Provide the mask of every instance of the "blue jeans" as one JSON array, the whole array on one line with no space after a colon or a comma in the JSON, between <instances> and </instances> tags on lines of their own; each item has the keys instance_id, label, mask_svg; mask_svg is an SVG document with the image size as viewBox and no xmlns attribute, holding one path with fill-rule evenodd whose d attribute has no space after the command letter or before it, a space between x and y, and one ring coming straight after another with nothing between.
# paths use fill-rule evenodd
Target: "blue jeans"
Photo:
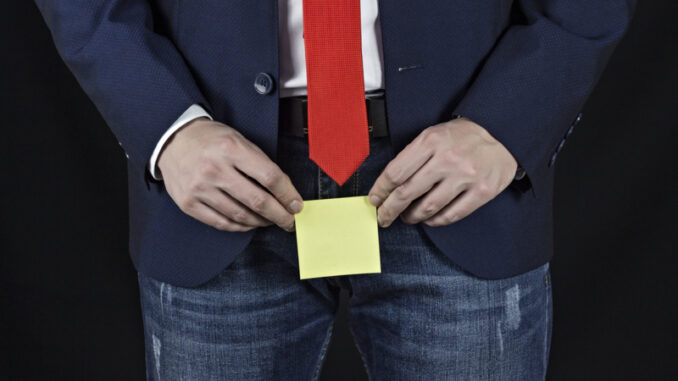
<instances>
[{"instance_id":1,"label":"blue jeans","mask_svg":"<svg viewBox=\"0 0 678 381\"><path fill-rule=\"evenodd\" d=\"M480 279L464 271L434 246L420 226L405 224L398 219L386 229L379 229L382 273L299 280L295 235L274 226L258 228L249 246L216 277L196 288L179 288L139 274L139 281L146 347L147 379L153 380L314 380L318 378L330 340L341 287L349 291L349 325L370 380L541 380L545 378L551 338L552 309L549 264L511 278L496 280ZM340 197L366 194L381 171L393 156L388 138L374 138L370 144L370 155L348 182L339 187L308 158L308 145L302 137L280 136L278 163L290 177L304 199Z\"/></svg>"}]
</instances>

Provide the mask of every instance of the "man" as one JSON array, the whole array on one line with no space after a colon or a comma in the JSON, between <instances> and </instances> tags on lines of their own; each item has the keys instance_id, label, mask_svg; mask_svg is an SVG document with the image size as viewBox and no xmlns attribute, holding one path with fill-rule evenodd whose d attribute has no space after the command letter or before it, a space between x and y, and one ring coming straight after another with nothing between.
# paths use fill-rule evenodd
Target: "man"
<instances>
[{"instance_id":1,"label":"man","mask_svg":"<svg viewBox=\"0 0 678 381\"><path fill-rule=\"evenodd\" d=\"M148 379L317 379L330 338L338 288L348 289L352 333L371 379L544 379L548 360L552 311L549 266L552 250L553 161L580 118L579 112L630 19L634 7L633 0L412 1L388 0L181 1L177 0L36 0L62 57L116 135L128 158L131 256L138 272L145 329ZM301 210L304 200L367 194L377 208L383 273L298 280L293 215ZM355 104L356 89L365 93L365 106Z\"/></svg>"}]
</instances>

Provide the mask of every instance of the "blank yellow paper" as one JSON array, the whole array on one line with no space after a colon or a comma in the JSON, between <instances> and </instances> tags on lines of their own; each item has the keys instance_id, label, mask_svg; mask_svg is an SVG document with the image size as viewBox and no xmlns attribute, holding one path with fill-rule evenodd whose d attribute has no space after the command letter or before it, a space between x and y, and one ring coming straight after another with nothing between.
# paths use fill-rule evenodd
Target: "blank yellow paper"
<instances>
[{"instance_id":1,"label":"blank yellow paper","mask_svg":"<svg viewBox=\"0 0 678 381\"><path fill-rule=\"evenodd\" d=\"M300 279L304 279L340 275L368 273L381 273L376 207L371 204L366 196L347 197L304 201L303 210L295 215L295 226L298 249Z\"/></svg>"}]
</instances>

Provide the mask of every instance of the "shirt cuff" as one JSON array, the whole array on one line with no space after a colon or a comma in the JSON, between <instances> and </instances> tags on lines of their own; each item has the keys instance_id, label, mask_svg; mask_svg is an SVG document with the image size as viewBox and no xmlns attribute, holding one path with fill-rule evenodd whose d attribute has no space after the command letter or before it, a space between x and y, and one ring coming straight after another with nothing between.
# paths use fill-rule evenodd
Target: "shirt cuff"
<instances>
[{"instance_id":1,"label":"shirt cuff","mask_svg":"<svg viewBox=\"0 0 678 381\"><path fill-rule=\"evenodd\" d=\"M182 127L194 120L201 117L206 117L213 121L213 119L199 104L193 104L177 119L161 137L152 154L149 163L149 170L152 177L157 180L162 180L162 175L159 169L156 165L158 157L164 145L170 137Z\"/></svg>"}]
</instances>

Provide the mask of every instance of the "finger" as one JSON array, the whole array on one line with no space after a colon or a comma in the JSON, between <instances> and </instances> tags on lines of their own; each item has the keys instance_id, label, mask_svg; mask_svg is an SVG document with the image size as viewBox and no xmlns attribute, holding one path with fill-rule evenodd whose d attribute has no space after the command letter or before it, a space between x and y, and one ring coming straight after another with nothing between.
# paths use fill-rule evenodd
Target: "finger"
<instances>
[{"instance_id":1,"label":"finger","mask_svg":"<svg viewBox=\"0 0 678 381\"><path fill-rule=\"evenodd\" d=\"M370 202L375 206L379 206L385 201L392 191L406 181L432 157L432 150L427 149L420 144L416 138L412 143L408 144L398 155L388 163L377 179L368 193Z\"/></svg>"},{"instance_id":2,"label":"finger","mask_svg":"<svg viewBox=\"0 0 678 381\"><path fill-rule=\"evenodd\" d=\"M235 167L270 191L278 202L291 213L297 213L302 210L303 203L303 199L292 183L288 175L283 172L278 165L268 158L265 154L255 153L257 151L251 151L235 163Z\"/></svg>"},{"instance_id":3,"label":"finger","mask_svg":"<svg viewBox=\"0 0 678 381\"><path fill-rule=\"evenodd\" d=\"M436 214L468 188L470 184L453 179L449 179L439 183L423 197L410 205L401 215L403 222L414 224L428 219Z\"/></svg>"},{"instance_id":4,"label":"finger","mask_svg":"<svg viewBox=\"0 0 678 381\"><path fill-rule=\"evenodd\" d=\"M211 188L211 190L204 194L197 196L198 199L219 213L233 221L243 225L256 227L272 225L273 223L252 211L244 205L222 190L218 188Z\"/></svg>"},{"instance_id":5,"label":"finger","mask_svg":"<svg viewBox=\"0 0 678 381\"><path fill-rule=\"evenodd\" d=\"M474 187L464 192L452 202L434 215L423 222L430 226L444 226L458 221L466 217L483 205L489 200L480 192Z\"/></svg>"},{"instance_id":6,"label":"finger","mask_svg":"<svg viewBox=\"0 0 678 381\"><path fill-rule=\"evenodd\" d=\"M230 181L217 184L218 187L246 206L255 213L274 223L287 231L291 231L294 221L294 216L280 204L280 202L269 193L240 172L233 168L230 170L234 172L229 176L224 176Z\"/></svg>"},{"instance_id":7,"label":"finger","mask_svg":"<svg viewBox=\"0 0 678 381\"><path fill-rule=\"evenodd\" d=\"M187 214L200 221L219 230L235 232L242 232L250 230L254 228L253 226L247 226L231 220L213 209L209 206L199 201L195 201L192 205Z\"/></svg>"},{"instance_id":8,"label":"finger","mask_svg":"<svg viewBox=\"0 0 678 381\"><path fill-rule=\"evenodd\" d=\"M427 192L437 183L443 179L443 174L436 170L436 166L430 160L421 167L418 171L402 184L397 187L392 191L378 208L378 219L382 227L387 227L416 199Z\"/></svg>"}]
</instances>

